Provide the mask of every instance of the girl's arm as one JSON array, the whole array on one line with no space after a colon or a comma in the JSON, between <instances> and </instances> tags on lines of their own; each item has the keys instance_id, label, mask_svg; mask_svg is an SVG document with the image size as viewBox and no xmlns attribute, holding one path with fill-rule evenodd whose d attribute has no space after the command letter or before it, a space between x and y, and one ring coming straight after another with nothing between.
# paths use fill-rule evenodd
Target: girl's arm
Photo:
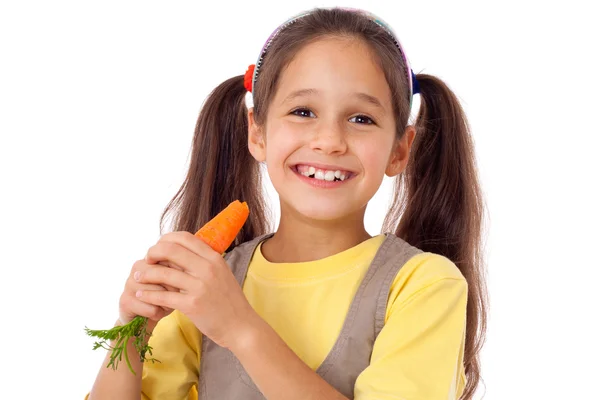
<instances>
[{"instance_id":1,"label":"girl's arm","mask_svg":"<svg viewBox=\"0 0 600 400\"><path fill-rule=\"evenodd\" d=\"M97 376L88 398L90 400L117 399L140 399L142 368L143 364L139 359L138 353L133 344L133 337L127 344L127 355L135 374L125 364L125 360L120 361L118 368L114 370L106 367L110 361L111 351L107 351L107 355ZM165 287L157 285L139 283L134 278L134 274L139 271L144 271L152 267L144 260L137 260L132 267L119 301L119 318L115 324L127 323L138 315L148 318L146 329L148 333L152 333L158 320L169 314L171 310L143 303L134 294L139 290L166 291Z\"/></svg>"},{"instance_id":2,"label":"girl's arm","mask_svg":"<svg viewBox=\"0 0 600 400\"><path fill-rule=\"evenodd\" d=\"M176 310L167 316L161 319L152 332L149 343L152 348L152 357L161 362L145 362L141 375L136 368L136 376L141 379L141 389L128 387L129 383L123 383L124 394L116 396L109 391L121 388L119 379L135 378L123 360L117 371L107 368L108 357L104 362L103 369L99 374L94 388L86 400L91 400L109 398L119 398L152 399L197 399L196 388L198 378L200 359L201 334L187 317ZM130 345L128 352L133 367L133 359L135 354ZM127 372L125 377L116 376L114 372ZM131 392L135 392L134 397L127 397Z\"/></svg>"},{"instance_id":3,"label":"girl's arm","mask_svg":"<svg viewBox=\"0 0 600 400\"><path fill-rule=\"evenodd\" d=\"M340 400L348 399L328 383L309 367L292 351L271 326L256 314L256 320L252 325L251 332L246 333L244 340L239 342L230 349L239 360L253 381L265 397L270 400Z\"/></svg>"},{"instance_id":4,"label":"girl's arm","mask_svg":"<svg viewBox=\"0 0 600 400\"><path fill-rule=\"evenodd\" d=\"M114 399L117 398L125 400L130 399L140 400L141 390L142 363L136 355L138 353L133 345L133 337L128 344L127 351L131 365L135 372L135 376L123 363L115 370L106 367L110 360L110 351L108 351L104 361L88 398L90 400ZM149 328L153 328L151 327L152 320L148 322ZM120 324L117 320L116 324Z\"/></svg>"}]
</instances>

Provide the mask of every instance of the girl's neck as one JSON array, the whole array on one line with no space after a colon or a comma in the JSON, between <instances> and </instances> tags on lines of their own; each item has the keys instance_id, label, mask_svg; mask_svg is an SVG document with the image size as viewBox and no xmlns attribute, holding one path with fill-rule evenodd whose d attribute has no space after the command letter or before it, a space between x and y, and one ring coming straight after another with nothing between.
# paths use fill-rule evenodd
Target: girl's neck
<instances>
[{"instance_id":1,"label":"girl's neck","mask_svg":"<svg viewBox=\"0 0 600 400\"><path fill-rule=\"evenodd\" d=\"M365 209L357 215L345 218L341 221L325 221L318 223L294 216L287 215L282 217L278 229L272 237L263 243L261 248L263 256L269 261L274 263L291 262L304 262L318 260L341 252L355 246L371 237L365 229L363 220Z\"/></svg>"}]
</instances>

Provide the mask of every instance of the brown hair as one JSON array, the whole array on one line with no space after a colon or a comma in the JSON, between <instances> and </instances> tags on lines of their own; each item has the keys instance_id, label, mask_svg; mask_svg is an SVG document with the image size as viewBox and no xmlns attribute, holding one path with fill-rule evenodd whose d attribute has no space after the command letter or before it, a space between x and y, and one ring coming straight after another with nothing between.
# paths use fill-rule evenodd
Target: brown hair
<instances>
[{"instance_id":1,"label":"brown hair","mask_svg":"<svg viewBox=\"0 0 600 400\"><path fill-rule=\"evenodd\" d=\"M456 264L468 282L467 326L464 361L467 378L466 388L461 399L472 399L480 379L479 353L483 343L486 326L487 297L481 247L481 233L484 204L477 174L474 146L467 121L458 99L440 79L426 74L417 74L421 103L415 125L417 132L406 171L396 177L392 206L383 223L383 231L391 231L415 247L445 256ZM253 212L232 247L266 233L269 228L261 180L260 166L247 149L248 124L245 97L244 76L240 75L223 82L208 97L202 108L195 128L189 170L183 184L164 210L160 220L161 232L166 214L175 213L173 229L193 232L234 200L246 201ZM298 51L308 44L324 37L358 38L370 46L377 61L383 70L391 90L398 136L402 136L409 117L408 76L405 65L390 35L370 19L356 12L334 8L318 9L286 26L275 36L262 61L253 92L254 116L257 124L264 125L269 105L276 92L280 75Z\"/></svg>"}]
</instances>

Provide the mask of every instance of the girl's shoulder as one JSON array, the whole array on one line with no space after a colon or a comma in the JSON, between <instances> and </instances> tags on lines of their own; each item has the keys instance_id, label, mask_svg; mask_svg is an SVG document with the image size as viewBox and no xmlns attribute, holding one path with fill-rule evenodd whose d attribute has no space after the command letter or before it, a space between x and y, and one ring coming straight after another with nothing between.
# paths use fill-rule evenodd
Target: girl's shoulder
<instances>
[{"instance_id":1,"label":"girl's shoulder","mask_svg":"<svg viewBox=\"0 0 600 400\"><path fill-rule=\"evenodd\" d=\"M398 273L396 280L403 277L408 281L417 282L421 285L425 285L436 282L441 279L453 279L467 282L465 278L456 264L448 258L439 254L431 252L421 252L408 260Z\"/></svg>"},{"instance_id":2,"label":"girl's shoulder","mask_svg":"<svg viewBox=\"0 0 600 400\"><path fill-rule=\"evenodd\" d=\"M424 285L434 282L440 279L454 279L466 281L460 270L455 263L448 258L438 253L428 252L422 250L412 245L400 238L392 234L386 234L387 240L384 241L383 245L388 245L387 252L396 253L387 257L400 259L403 264L399 270L395 280L396 282L403 278L406 281L419 282ZM406 258L408 253L408 259Z\"/></svg>"},{"instance_id":3,"label":"girl's shoulder","mask_svg":"<svg viewBox=\"0 0 600 400\"><path fill-rule=\"evenodd\" d=\"M454 262L442 255L430 252L421 252L408 260L397 273L390 287L386 310L386 320L396 310L403 309L406 305L411 304L418 309L417 304L437 304L442 307L452 304L458 299L467 298L468 292L467 280Z\"/></svg>"}]
</instances>

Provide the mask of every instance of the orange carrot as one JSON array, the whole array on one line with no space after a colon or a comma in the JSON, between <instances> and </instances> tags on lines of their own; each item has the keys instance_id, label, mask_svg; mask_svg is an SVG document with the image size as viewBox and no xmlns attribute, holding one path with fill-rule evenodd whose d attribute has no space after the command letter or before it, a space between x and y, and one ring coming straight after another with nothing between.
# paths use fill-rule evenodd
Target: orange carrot
<instances>
[{"instance_id":1,"label":"orange carrot","mask_svg":"<svg viewBox=\"0 0 600 400\"><path fill-rule=\"evenodd\" d=\"M195 235L209 245L212 249L221 254L224 253L235 239L247 219L249 215L249 209L247 203L236 200L230 204L223 210L196 232Z\"/></svg>"}]
</instances>

